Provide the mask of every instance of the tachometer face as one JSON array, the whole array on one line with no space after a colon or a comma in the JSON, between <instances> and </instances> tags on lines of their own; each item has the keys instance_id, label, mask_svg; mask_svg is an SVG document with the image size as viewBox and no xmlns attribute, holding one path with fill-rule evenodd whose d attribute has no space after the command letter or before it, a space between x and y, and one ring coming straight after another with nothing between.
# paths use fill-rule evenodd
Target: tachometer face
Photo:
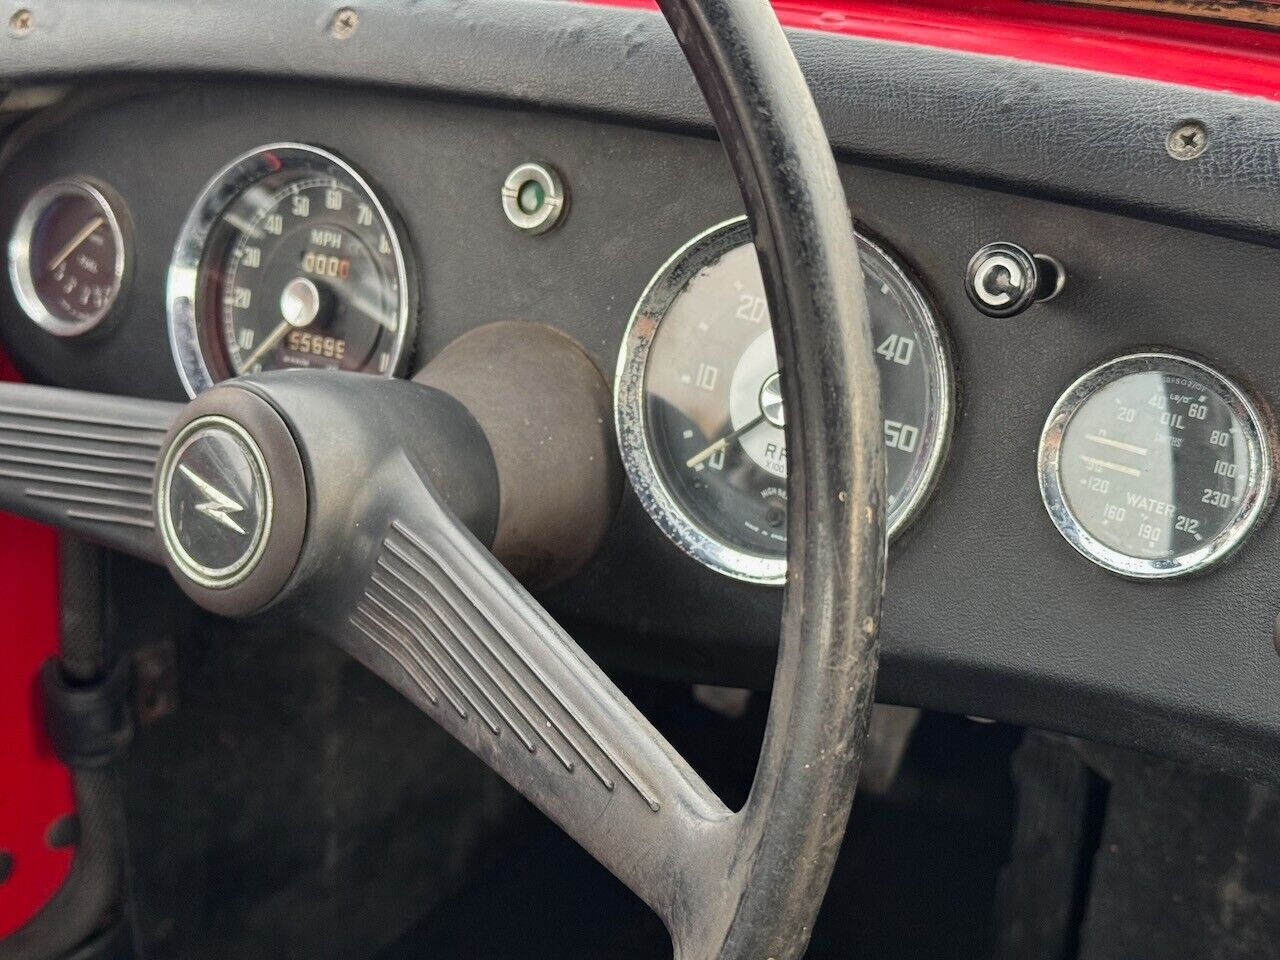
<instances>
[{"instance_id":1,"label":"tachometer face","mask_svg":"<svg viewBox=\"0 0 1280 960\"><path fill-rule=\"evenodd\" d=\"M708 566L741 579L775 584L785 578L787 510L785 420L772 332L758 263L746 220L738 219L712 229L685 246L652 280L635 311L619 363L615 402L619 437L632 485L653 518L675 543ZM939 469L950 427L953 385L946 344L928 302L899 265L870 240L858 237L880 373L888 465L888 514L891 536L902 530L925 500Z\"/></svg>"},{"instance_id":2,"label":"tachometer face","mask_svg":"<svg viewBox=\"0 0 1280 960\"><path fill-rule=\"evenodd\" d=\"M1258 523L1272 496L1272 443L1260 409L1240 388L1196 359L1165 353L1143 353L1118 358L1086 374L1070 387L1052 411L1042 437L1039 459L1041 490L1051 517L1064 537L1080 552L1107 570L1135 578L1166 578L1201 571L1227 557Z\"/></svg>"},{"instance_id":3,"label":"tachometer face","mask_svg":"<svg viewBox=\"0 0 1280 960\"><path fill-rule=\"evenodd\" d=\"M176 247L169 282L170 331L180 372L192 396L221 379L270 369L330 368L392 376L401 369L411 314L411 284L401 239L393 218L368 183L349 164L327 151L295 143L263 147L233 162L208 185L190 215Z\"/></svg>"}]
</instances>

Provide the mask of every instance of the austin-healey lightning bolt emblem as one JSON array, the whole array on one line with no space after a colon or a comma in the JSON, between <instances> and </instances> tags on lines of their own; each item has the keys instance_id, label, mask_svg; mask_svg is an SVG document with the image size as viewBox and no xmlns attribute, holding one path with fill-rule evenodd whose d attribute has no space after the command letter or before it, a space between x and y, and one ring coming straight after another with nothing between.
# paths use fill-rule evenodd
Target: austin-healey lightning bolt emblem
<instances>
[{"instance_id":1,"label":"austin-healey lightning bolt emblem","mask_svg":"<svg viewBox=\"0 0 1280 960\"><path fill-rule=\"evenodd\" d=\"M205 495L208 499L195 505L195 509L220 524L242 535L246 534L245 530L230 514L242 512L245 508L233 499L220 491L185 465L181 464L177 467L183 475Z\"/></svg>"}]
</instances>

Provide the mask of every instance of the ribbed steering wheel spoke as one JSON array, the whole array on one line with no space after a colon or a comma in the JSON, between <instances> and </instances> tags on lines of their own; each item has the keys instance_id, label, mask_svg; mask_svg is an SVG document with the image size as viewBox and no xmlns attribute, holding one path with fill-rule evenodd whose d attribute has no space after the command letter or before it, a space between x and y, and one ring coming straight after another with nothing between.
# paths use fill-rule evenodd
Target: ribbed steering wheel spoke
<instances>
[{"instance_id":1,"label":"ribbed steering wheel spoke","mask_svg":"<svg viewBox=\"0 0 1280 960\"><path fill-rule=\"evenodd\" d=\"M153 483L164 437L182 405L15 384L0 384L0 509L71 530L105 545L159 563L162 551L154 524Z\"/></svg>"},{"instance_id":2,"label":"ribbed steering wheel spoke","mask_svg":"<svg viewBox=\"0 0 1280 960\"><path fill-rule=\"evenodd\" d=\"M371 556L371 569L349 612L340 621L327 606L318 612L343 647L381 675L516 787L669 921L671 913L714 894L710 890L689 888L698 878L692 854L712 855L711 844L727 849L733 815L665 739L539 604L509 574L428 488L414 498L401 498ZM419 480L403 462L396 490Z\"/></svg>"}]
</instances>

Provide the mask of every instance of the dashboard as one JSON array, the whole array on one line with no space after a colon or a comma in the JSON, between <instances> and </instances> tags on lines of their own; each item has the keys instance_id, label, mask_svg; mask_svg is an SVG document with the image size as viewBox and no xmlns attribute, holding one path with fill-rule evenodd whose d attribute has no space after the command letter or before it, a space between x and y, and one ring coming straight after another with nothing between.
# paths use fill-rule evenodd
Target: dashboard
<instances>
[{"instance_id":1,"label":"dashboard","mask_svg":"<svg viewBox=\"0 0 1280 960\"><path fill-rule=\"evenodd\" d=\"M734 181L715 141L679 117L667 122L320 83L203 79L97 88L20 127L9 141L0 214L10 273L0 296L0 343L29 380L81 389L182 401L235 374L275 368L322 367L409 377L464 332L501 320L547 323L577 340L614 387L615 429L630 484L601 554L544 599L587 648L609 663L686 680L763 687L770 679L785 575L785 417L760 279ZM1146 183L1129 183L1125 201L1090 198L1048 169L1038 185L846 150L837 152L862 255L884 405L891 539L879 698L1057 729L1266 777L1280 773L1280 661L1271 643L1280 542L1270 517L1276 486L1274 405L1280 404L1280 338L1272 335L1280 256L1250 212L1227 199L1206 221L1143 208ZM1156 189L1186 168L1160 137L1150 151Z\"/></svg>"}]
</instances>

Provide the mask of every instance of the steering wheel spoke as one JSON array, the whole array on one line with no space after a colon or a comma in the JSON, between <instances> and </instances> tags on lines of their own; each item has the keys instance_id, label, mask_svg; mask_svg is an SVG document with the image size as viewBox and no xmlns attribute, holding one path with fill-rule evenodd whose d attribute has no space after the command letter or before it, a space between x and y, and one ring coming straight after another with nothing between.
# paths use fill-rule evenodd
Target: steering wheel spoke
<instances>
[{"instance_id":1,"label":"steering wheel spoke","mask_svg":"<svg viewBox=\"0 0 1280 960\"><path fill-rule=\"evenodd\" d=\"M300 372L245 380L212 390L191 404L172 431L175 438L227 429L227 422L254 422L253 445L262 450L269 474L290 459L280 451L292 445L306 466L306 481L277 486L267 540L290 526L292 507L307 514L307 535L277 575L263 558L246 583L266 576L281 585L265 604L275 618L330 638L384 678L565 829L669 921L694 898L719 896L714 885L700 884L690 851L729 841L733 815L661 735L488 549L497 534L498 470L485 433L466 408L448 394L423 384L358 376ZM172 566L185 590L207 607L236 598L233 592L206 589ZM223 612L248 615L263 607L260 593ZM191 557L200 555L199 526L185 532Z\"/></svg>"},{"instance_id":2,"label":"steering wheel spoke","mask_svg":"<svg viewBox=\"0 0 1280 960\"><path fill-rule=\"evenodd\" d=\"M182 407L175 404L8 383L0 385L0 509L66 529L115 549L159 563L162 553L154 522L153 491L155 472L165 436Z\"/></svg>"},{"instance_id":3,"label":"steering wheel spoke","mask_svg":"<svg viewBox=\"0 0 1280 960\"><path fill-rule=\"evenodd\" d=\"M603 672L428 489L388 522L365 586L339 632L339 643L397 687L540 808L665 917L675 905L668 901L672 878L687 872L688 852L708 834L725 830L732 814Z\"/></svg>"}]
</instances>

